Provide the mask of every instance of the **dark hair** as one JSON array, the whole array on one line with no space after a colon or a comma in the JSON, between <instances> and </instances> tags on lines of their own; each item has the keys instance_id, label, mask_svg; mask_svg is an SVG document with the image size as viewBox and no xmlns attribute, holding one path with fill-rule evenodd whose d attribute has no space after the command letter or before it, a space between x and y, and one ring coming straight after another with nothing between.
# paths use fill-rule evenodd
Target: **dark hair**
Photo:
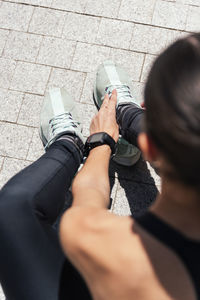
<instances>
[{"instance_id":1,"label":"dark hair","mask_svg":"<svg viewBox=\"0 0 200 300\"><path fill-rule=\"evenodd\" d=\"M172 171L169 175L180 180L185 183L196 187L200 187L200 34L193 34L174 43L157 58L150 72L145 89L145 104L146 108L145 121L146 131L160 150L165 156L172 167Z\"/></svg>"}]
</instances>

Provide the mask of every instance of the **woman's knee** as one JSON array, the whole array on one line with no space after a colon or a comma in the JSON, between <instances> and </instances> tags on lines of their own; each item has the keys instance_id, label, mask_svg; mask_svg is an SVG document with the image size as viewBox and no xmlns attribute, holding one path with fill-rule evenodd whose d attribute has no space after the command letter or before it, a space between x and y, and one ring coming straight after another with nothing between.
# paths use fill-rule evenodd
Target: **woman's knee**
<instances>
[{"instance_id":1,"label":"woman's knee","mask_svg":"<svg viewBox=\"0 0 200 300\"><path fill-rule=\"evenodd\" d=\"M24 208L28 203L31 198L31 193L28 188L19 186L20 185L10 185L8 184L4 186L0 192L0 218L5 215L9 212L17 213L17 211L24 210Z\"/></svg>"}]
</instances>

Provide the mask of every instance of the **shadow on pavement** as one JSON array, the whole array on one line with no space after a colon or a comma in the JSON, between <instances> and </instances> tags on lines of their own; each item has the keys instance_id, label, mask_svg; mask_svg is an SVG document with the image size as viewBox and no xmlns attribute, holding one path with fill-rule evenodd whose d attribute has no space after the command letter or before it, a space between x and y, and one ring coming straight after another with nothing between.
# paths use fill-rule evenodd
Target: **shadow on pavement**
<instances>
[{"instance_id":1,"label":"shadow on pavement","mask_svg":"<svg viewBox=\"0 0 200 300\"><path fill-rule=\"evenodd\" d=\"M148 207L152 204L156 197L158 192L154 179L151 174L147 166L147 163L141 158L134 166L128 167L121 166L112 161L110 164L110 168L109 172L111 184L112 189L115 177L117 177L120 185L122 189L124 189L130 208L132 216L138 216L144 214Z\"/></svg>"}]
</instances>

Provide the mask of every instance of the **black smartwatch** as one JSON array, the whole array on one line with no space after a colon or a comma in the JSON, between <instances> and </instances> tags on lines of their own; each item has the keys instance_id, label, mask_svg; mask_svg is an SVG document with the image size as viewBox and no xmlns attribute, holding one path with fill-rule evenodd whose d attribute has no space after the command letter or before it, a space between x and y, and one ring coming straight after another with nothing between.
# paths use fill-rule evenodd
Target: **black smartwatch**
<instances>
[{"instance_id":1,"label":"black smartwatch","mask_svg":"<svg viewBox=\"0 0 200 300\"><path fill-rule=\"evenodd\" d=\"M104 132L98 132L100 133L96 133L88 137L86 142L85 144L85 148L84 155L86 158L89 154L90 150L91 150L99 146L104 145L109 145L111 149L112 155L114 155L116 151L116 143L112 137L108 134Z\"/></svg>"}]
</instances>

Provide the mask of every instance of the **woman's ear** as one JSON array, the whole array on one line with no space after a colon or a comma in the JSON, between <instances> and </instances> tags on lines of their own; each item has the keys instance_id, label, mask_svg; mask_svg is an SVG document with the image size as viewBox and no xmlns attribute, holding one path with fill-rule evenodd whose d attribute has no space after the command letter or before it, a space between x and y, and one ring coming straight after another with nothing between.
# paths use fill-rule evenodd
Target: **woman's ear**
<instances>
[{"instance_id":1,"label":"woman's ear","mask_svg":"<svg viewBox=\"0 0 200 300\"><path fill-rule=\"evenodd\" d=\"M143 132L138 137L138 144L142 152L145 159L146 160L150 162L156 161L158 158L158 151L155 145L152 140L147 134Z\"/></svg>"}]
</instances>

